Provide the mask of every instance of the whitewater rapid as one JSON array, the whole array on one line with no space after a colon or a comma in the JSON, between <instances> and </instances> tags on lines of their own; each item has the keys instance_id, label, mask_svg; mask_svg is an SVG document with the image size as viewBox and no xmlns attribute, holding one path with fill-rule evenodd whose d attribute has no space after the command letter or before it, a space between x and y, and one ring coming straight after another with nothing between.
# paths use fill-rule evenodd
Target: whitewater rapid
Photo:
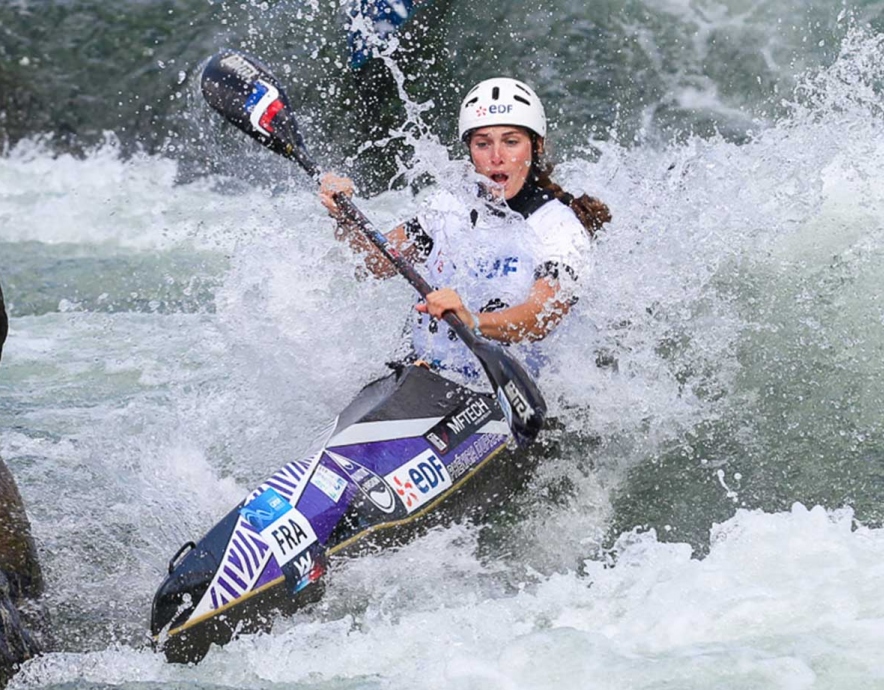
<instances>
[{"instance_id":1,"label":"whitewater rapid","mask_svg":"<svg viewBox=\"0 0 884 690\"><path fill-rule=\"evenodd\" d=\"M0 159L0 272L12 319L0 377L1 454L19 481L43 561L59 650L27 663L12 688L60 687L539 688L871 688L884 684L880 652L884 630L882 499L882 263L884 208L880 36L857 30L831 67L809 74L782 119L759 123L746 142L695 136L659 148L588 139L557 170L565 188L597 194L611 206L615 220L593 250L594 269L573 319L549 344L554 365L539 381L564 429L561 452L543 465L528 490L489 531L462 524L438 530L398 550L367 556L332 569L327 597L316 608L217 650L197 667L170 666L148 648L147 621L151 597L177 547L203 533L265 476L300 452L365 383L384 373L414 299L403 281L359 281L310 186L295 170L269 185L216 175L183 181L174 162L160 155L125 156L112 137L82 158L56 155L35 139L19 144ZM409 216L421 199L397 189L359 202L381 228ZM446 158L444 148L428 140L434 162Z\"/></svg>"}]
</instances>

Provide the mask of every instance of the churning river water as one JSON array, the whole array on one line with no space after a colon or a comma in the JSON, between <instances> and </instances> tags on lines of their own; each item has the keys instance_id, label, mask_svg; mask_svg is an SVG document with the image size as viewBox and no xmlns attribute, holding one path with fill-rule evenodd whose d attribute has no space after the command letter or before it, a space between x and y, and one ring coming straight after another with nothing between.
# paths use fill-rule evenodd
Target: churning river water
<instances>
[{"instance_id":1,"label":"churning river water","mask_svg":"<svg viewBox=\"0 0 884 690\"><path fill-rule=\"evenodd\" d=\"M0 6L0 276L12 320L0 374L0 449L24 495L46 576L55 650L26 664L13 688L618 689L884 688L884 41L884 2L641 0L474 3L441 0L419 13L384 57L355 72L346 65L346 24L337 2L66 2L19 1ZM364 211L383 229L413 213L427 189L461 174L452 115L464 86L496 72L532 82L548 106L557 176L566 188L603 197L615 218L594 247L593 269L575 313L549 343L552 365L538 380L562 429L527 489L483 526L455 525L433 531L406 546L337 564L323 602L259 635L245 636L192 667L172 666L149 648L150 601L176 548L206 531L265 476L299 454L364 384L385 373L413 299L405 281L356 281L350 253L333 240L331 224L304 175L220 122L196 96L201 60L225 46L243 47L266 61L289 88L316 158L357 177Z\"/></svg>"}]
</instances>

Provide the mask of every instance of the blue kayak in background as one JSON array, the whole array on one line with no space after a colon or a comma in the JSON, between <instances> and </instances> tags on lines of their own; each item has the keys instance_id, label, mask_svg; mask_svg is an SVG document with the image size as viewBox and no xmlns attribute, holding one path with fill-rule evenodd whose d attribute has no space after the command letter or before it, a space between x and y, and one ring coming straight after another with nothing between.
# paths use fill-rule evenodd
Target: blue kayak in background
<instances>
[{"instance_id":1,"label":"blue kayak in background","mask_svg":"<svg viewBox=\"0 0 884 690\"><path fill-rule=\"evenodd\" d=\"M350 66L355 69L359 68L387 46L392 35L414 15L417 10L429 4L431 0L354 0L350 12L350 23L348 37L348 44L350 52Z\"/></svg>"}]
</instances>

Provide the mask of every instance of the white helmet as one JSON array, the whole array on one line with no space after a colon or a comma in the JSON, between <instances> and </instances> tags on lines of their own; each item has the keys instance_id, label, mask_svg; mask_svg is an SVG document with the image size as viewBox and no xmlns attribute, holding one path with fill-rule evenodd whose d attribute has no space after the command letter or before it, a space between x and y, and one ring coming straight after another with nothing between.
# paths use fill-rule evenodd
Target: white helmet
<instances>
[{"instance_id":1,"label":"white helmet","mask_svg":"<svg viewBox=\"0 0 884 690\"><path fill-rule=\"evenodd\" d=\"M476 128L497 125L515 125L525 127L543 138L546 133L546 118L543 106L536 94L529 86L520 81L510 78L499 77L482 81L470 90L461 104L458 124L459 136L462 140L465 134Z\"/></svg>"}]
</instances>

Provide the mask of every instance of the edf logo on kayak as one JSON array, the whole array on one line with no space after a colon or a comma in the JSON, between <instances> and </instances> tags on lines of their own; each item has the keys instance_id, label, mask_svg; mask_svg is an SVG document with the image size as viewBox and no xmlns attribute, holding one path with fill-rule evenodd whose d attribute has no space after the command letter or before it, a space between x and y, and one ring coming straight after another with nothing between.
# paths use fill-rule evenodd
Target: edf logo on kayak
<instances>
[{"instance_id":1,"label":"edf logo on kayak","mask_svg":"<svg viewBox=\"0 0 884 690\"><path fill-rule=\"evenodd\" d=\"M452 485L451 478L443 462L432 450L428 449L389 474L384 477L393 488L405 507L408 513L413 512L439 495Z\"/></svg>"}]
</instances>

